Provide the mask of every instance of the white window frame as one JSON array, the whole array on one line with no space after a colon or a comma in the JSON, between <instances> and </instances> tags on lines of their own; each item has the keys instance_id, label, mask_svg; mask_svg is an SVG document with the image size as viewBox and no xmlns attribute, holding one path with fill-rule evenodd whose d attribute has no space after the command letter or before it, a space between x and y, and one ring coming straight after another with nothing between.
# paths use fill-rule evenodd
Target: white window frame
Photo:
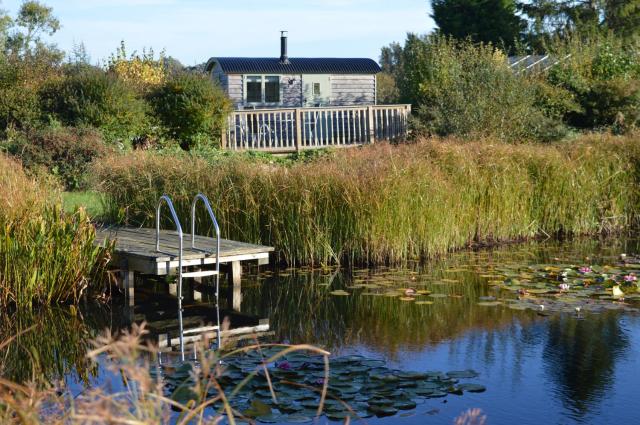
<instances>
[{"instance_id":1,"label":"white window frame","mask_svg":"<svg viewBox=\"0 0 640 425\"><path fill-rule=\"evenodd\" d=\"M244 74L243 77L243 101L245 105L252 106L279 106L283 104L283 95L284 93L282 81L282 75L268 74ZM274 77L278 78L279 86L279 102L265 102L265 95L266 79L269 77ZM255 78L260 78L261 84L261 102L247 102L247 83L249 78Z\"/></svg>"}]
</instances>

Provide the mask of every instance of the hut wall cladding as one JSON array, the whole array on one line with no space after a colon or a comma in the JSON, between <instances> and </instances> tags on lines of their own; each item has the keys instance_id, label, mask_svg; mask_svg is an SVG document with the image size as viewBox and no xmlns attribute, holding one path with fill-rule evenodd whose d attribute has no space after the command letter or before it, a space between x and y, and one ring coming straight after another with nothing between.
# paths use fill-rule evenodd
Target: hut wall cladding
<instances>
[{"instance_id":1,"label":"hut wall cladding","mask_svg":"<svg viewBox=\"0 0 640 425\"><path fill-rule=\"evenodd\" d=\"M300 75L286 75L281 77L282 97L282 106L292 108L299 107L301 106L302 92L302 83Z\"/></svg>"},{"instance_id":2,"label":"hut wall cladding","mask_svg":"<svg viewBox=\"0 0 640 425\"><path fill-rule=\"evenodd\" d=\"M331 81L332 93L331 104L335 106L346 106L368 104L375 105L376 95L376 79L375 75L331 75Z\"/></svg>"},{"instance_id":3,"label":"hut wall cladding","mask_svg":"<svg viewBox=\"0 0 640 425\"><path fill-rule=\"evenodd\" d=\"M355 75L331 75L331 106L374 105L376 100L376 75ZM301 103L303 86L302 82L306 76L294 75L281 75L282 99L281 107L302 107ZM215 79L219 80L222 87L236 106L241 106L244 101L244 76L239 74L225 74L214 70L213 75Z\"/></svg>"},{"instance_id":4,"label":"hut wall cladding","mask_svg":"<svg viewBox=\"0 0 640 425\"><path fill-rule=\"evenodd\" d=\"M244 88L243 77L242 75L235 75L227 75L227 91L228 95L234 104L242 104L244 96L243 95Z\"/></svg>"}]
</instances>

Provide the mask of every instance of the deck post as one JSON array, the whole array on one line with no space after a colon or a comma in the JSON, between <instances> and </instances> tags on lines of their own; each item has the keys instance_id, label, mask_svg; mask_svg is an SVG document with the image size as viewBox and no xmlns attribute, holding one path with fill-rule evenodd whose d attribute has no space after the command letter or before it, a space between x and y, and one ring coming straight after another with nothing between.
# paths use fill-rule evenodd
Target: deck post
<instances>
[{"instance_id":1,"label":"deck post","mask_svg":"<svg viewBox=\"0 0 640 425\"><path fill-rule=\"evenodd\" d=\"M226 122L223 126L221 130L221 149L223 150L227 149L228 145L228 140L227 133L230 127L231 115L227 117Z\"/></svg>"},{"instance_id":2,"label":"deck post","mask_svg":"<svg viewBox=\"0 0 640 425\"><path fill-rule=\"evenodd\" d=\"M229 274L230 282L234 287L236 286L240 286L241 284L241 279L242 269L241 262L239 261L233 261L230 265L230 272Z\"/></svg>"},{"instance_id":3,"label":"deck post","mask_svg":"<svg viewBox=\"0 0 640 425\"><path fill-rule=\"evenodd\" d=\"M375 125L374 112L372 107L368 105L367 109L368 125L368 137L370 145L375 143Z\"/></svg>"},{"instance_id":4,"label":"deck post","mask_svg":"<svg viewBox=\"0 0 640 425\"><path fill-rule=\"evenodd\" d=\"M302 133L303 117L303 113L302 109L296 108L295 112L296 116L295 122L296 132L295 144L296 152L300 152L302 145Z\"/></svg>"},{"instance_id":5,"label":"deck post","mask_svg":"<svg viewBox=\"0 0 640 425\"><path fill-rule=\"evenodd\" d=\"M122 269L122 276L123 284L124 288L125 298L129 306L134 306L135 302L134 296L135 292L135 272L127 269Z\"/></svg>"},{"instance_id":6,"label":"deck post","mask_svg":"<svg viewBox=\"0 0 640 425\"><path fill-rule=\"evenodd\" d=\"M232 307L233 311L241 312L242 296L241 285L230 285L227 290L227 298L228 302Z\"/></svg>"},{"instance_id":7,"label":"deck post","mask_svg":"<svg viewBox=\"0 0 640 425\"><path fill-rule=\"evenodd\" d=\"M242 267L240 261L232 261L228 266L228 275L230 287L229 289L232 305L234 310L240 311L241 307L242 298L241 287L241 281Z\"/></svg>"},{"instance_id":8,"label":"deck post","mask_svg":"<svg viewBox=\"0 0 640 425\"><path fill-rule=\"evenodd\" d=\"M196 285L191 285L191 291L193 295L192 297L193 301L197 302L202 301L202 292L201 292L196 289ZM202 277L194 277L194 283L198 285L202 285L203 284L202 279L203 281ZM193 271L198 271L198 272L202 271L202 268L198 267Z\"/></svg>"}]
</instances>

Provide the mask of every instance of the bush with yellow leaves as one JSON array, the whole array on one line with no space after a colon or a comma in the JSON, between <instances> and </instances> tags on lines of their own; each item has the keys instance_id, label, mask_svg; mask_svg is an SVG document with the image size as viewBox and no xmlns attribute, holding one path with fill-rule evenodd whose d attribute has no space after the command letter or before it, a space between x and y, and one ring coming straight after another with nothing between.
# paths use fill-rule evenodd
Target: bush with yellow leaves
<instances>
[{"instance_id":1,"label":"bush with yellow leaves","mask_svg":"<svg viewBox=\"0 0 640 425\"><path fill-rule=\"evenodd\" d=\"M124 40L115 53L111 55L108 61L107 68L121 79L135 87L144 91L160 85L164 83L166 79L166 70L164 64L164 52L161 52L159 58L155 60L155 55L153 50L143 50L142 56L134 51L131 55L127 55Z\"/></svg>"}]
</instances>

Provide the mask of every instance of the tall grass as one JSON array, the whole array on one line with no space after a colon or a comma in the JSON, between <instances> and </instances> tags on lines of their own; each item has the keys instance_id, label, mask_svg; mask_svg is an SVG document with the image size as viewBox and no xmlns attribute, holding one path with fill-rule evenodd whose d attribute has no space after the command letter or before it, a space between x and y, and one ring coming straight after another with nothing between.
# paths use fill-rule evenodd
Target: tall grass
<instances>
[{"instance_id":1,"label":"tall grass","mask_svg":"<svg viewBox=\"0 0 640 425\"><path fill-rule=\"evenodd\" d=\"M26 176L20 165L3 156L0 156L0 257L0 306L7 307L29 308L36 304L49 304L78 301L88 288L92 277L105 266L109 258L109 249L94 246L95 230L86 214L81 210L73 214L65 214L59 201L49 185L33 180Z\"/></svg>"},{"instance_id":2,"label":"tall grass","mask_svg":"<svg viewBox=\"0 0 640 425\"><path fill-rule=\"evenodd\" d=\"M571 143L545 146L493 144L489 141L466 143L449 140L425 140L413 145L391 146L382 144L349 151L308 163L297 163L291 166L252 163L232 157L212 165L194 158L166 157L143 153L101 161L95 168L111 212L130 224L152 226L157 199L164 193L171 195L186 226L191 199L200 190L212 200L225 237L276 246L282 260L292 264L328 263L346 260L358 263L402 262L408 259L438 255L474 243L510 240L544 235L601 233L626 228L637 218L640 148L633 137L621 138L593 135ZM205 231L206 217L200 215L201 233Z\"/></svg>"}]
</instances>

